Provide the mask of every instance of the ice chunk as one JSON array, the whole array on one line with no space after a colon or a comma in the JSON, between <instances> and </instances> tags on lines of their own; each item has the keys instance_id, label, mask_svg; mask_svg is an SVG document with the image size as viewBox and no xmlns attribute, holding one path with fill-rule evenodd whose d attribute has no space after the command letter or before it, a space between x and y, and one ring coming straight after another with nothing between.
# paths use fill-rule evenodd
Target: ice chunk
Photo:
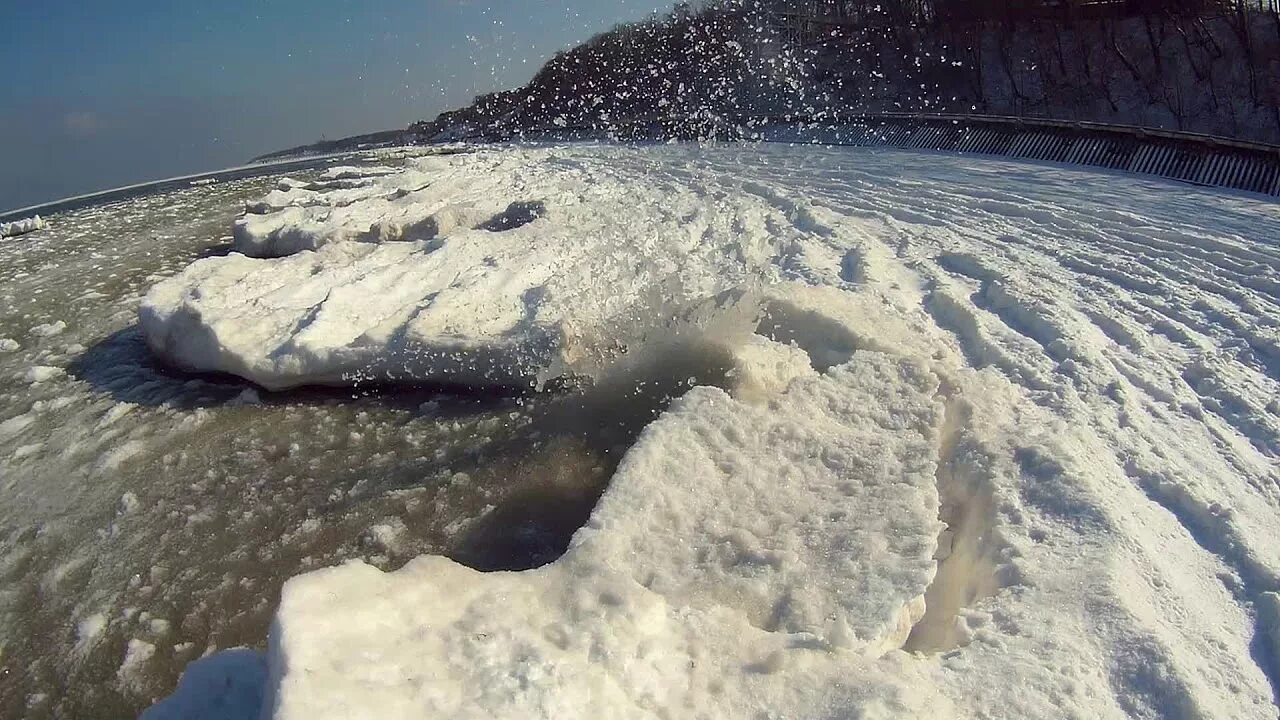
<instances>
[{"instance_id":1,"label":"ice chunk","mask_svg":"<svg viewBox=\"0 0 1280 720\"><path fill-rule=\"evenodd\" d=\"M30 412L15 416L0 422L0 440L7 440L18 435L30 427L36 420L36 413Z\"/></svg>"},{"instance_id":2,"label":"ice chunk","mask_svg":"<svg viewBox=\"0 0 1280 720\"><path fill-rule=\"evenodd\" d=\"M14 237L45 229L48 225L47 221L37 215L32 217L6 223L0 223L0 238L9 237Z\"/></svg>"},{"instance_id":3,"label":"ice chunk","mask_svg":"<svg viewBox=\"0 0 1280 720\"><path fill-rule=\"evenodd\" d=\"M66 330L67 326L66 322L60 320L52 323L42 324L32 327L29 332L34 337L46 338L55 336L60 334Z\"/></svg>"},{"instance_id":4,"label":"ice chunk","mask_svg":"<svg viewBox=\"0 0 1280 720\"><path fill-rule=\"evenodd\" d=\"M140 501L136 494L132 492L126 492L122 494L117 505L117 515L127 515L136 512L140 505Z\"/></svg>"},{"instance_id":5,"label":"ice chunk","mask_svg":"<svg viewBox=\"0 0 1280 720\"><path fill-rule=\"evenodd\" d=\"M854 717L897 695L916 671L899 667L891 680L883 674L885 653L901 645L923 608L922 596L934 572L939 507L934 477L940 419L936 377L913 362L862 352L846 365L796 380L765 406L741 403L717 388L694 388L648 428L623 461L598 508L561 561L531 572L481 574L439 557L421 557L394 574L356 563L295 578L284 590L270 657L276 719L335 717L356 713L379 717L645 717L654 715L740 717L751 707L768 707L781 716L815 707L836 707ZM910 703L940 708L937 696L922 688Z\"/></svg>"},{"instance_id":6,"label":"ice chunk","mask_svg":"<svg viewBox=\"0 0 1280 720\"><path fill-rule=\"evenodd\" d=\"M129 640L123 660L117 671L117 678L123 686L138 686L143 680L145 672L144 666L150 662L156 652L156 647L150 643L135 638Z\"/></svg>"},{"instance_id":7,"label":"ice chunk","mask_svg":"<svg viewBox=\"0 0 1280 720\"><path fill-rule=\"evenodd\" d=\"M782 392L797 378L814 374L809 355L800 348L775 342L754 334L742 347L737 348L735 355L736 365L732 372L734 395L741 398L764 400Z\"/></svg>"},{"instance_id":8,"label":"ice chunk","mask_svg":"<svg viewBox=\"0 0 1280 720\"><path fill-rule=\"evenodd\" d=\"M140 322L152 349L180 367L192 370L214 370L236 374L271 390L306 384L350 384L364 380L382 381L436 379L477 386L526 385L562 351L567 340L563 327L552 318L541 319L524 304L525 295L549 280L550 266L510 266L503 261L483 262L495 248L455 240L448 256L428 254L417 244L376 245L338 244L267 263L237 256L199 261L175 278L155 287L141 305Z\"/></svg>"},{"instance_id":9,"label":"ice chunk","mask_svg":"<svg viewBox=\"0 0 1280 720\"><path fill-rule=\"evenodd\" d=\"M33 366L26 371L22 377L24 381L33 384L41 383L60 378L65 376L65 372L62 368L47 366Z\"/></svg>"},{"instance_id":10,"label":"ice chunk","mask_svg":"<svg viewBox=\"0 0 1280 720\"><path fill-rule=\"evenodd\" d=\"M78 651L83 652L89 649L96 641L106 628L108 623L106 616L102 613L95 613L84 618L77 624L76 641L76 647Z\"/></svg>"},{"instance_id":11,"label":"ice chunk","mask_svg":"<svg viewBox=\"0 0 1280 720\"><path fill-rule=\"evenodd\" d=\"M237 407L262 405L262 400L261 395L255 390L251 388L246 388L228 402L228 406Z\"/></svg>"},{"instance_id":12,"label":"ice chunk","mask_svg":"<svg viewBox=\"0 0 1280 720\"><path fill-rule=\"evenodd\" d=\"M150 347L170 362L188 370L229 372L274 389L305 385L428 380L476 386L528 386L558 376L616 350L636 326L660 322L659 314L749 281L778 278L770 260L806 233L788 222L784 210L750 195L728 198L709 211L700 192L640 188L599 178L589 183L553 163L550 156L532 152L513 160L472 158L434 168L447 179L417 193L399 195L408 172L370 181L370 187L322 192L315 205L246 216L237 227L237 248L260 259L237 254L201 260L153 288L141 305L140 322ZM733 228L771 226L778 231L745 244ZM635 212L637 192L669 210L659 214ZM554 196L561 205L535 199Z\"/></svg>"},{"instance_id":13,"label":"ice chunk","mask_svg":"<svg viewBox=\"0 0 1280 720\"><path fill-rule=\"evenodd\" d=\"M404 522L398 518L392 518L387 521L370 527L365 535L365 539L369 544L383 552L395 553L401 551L403 538L407 531Z\"/></svg>"}]
</instances>

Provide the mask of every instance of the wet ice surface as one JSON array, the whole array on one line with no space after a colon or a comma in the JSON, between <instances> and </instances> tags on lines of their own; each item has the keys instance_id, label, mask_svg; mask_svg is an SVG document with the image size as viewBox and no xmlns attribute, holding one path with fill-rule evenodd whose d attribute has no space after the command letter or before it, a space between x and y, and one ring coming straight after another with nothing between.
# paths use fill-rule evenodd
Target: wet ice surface
<instances>
[{"instance_id":1,"label":"wet ice surface","mask_svg":"<svg viewBox=\"0 0 1280 720\"><path fill-rule=\"evenodd\" d=\"M269 395L233 378L184 376L156 366L135 325L138 299L158 277L174 273L197 257L226 252L231 224L245 201L261 195L275 180L268 178L218 184L60 215L50 229L0 246L0 339L0 420L0 717L128 716L172 691L185 664L212 649L263 645L280 584L297 573L358 557L388 570L421 553L447 553L480 568L527 567L554 558L589 511L637 423L566 417L562 402L509 396L444 393L431 389L308 391Z\"/></svg>"}]
</instances>

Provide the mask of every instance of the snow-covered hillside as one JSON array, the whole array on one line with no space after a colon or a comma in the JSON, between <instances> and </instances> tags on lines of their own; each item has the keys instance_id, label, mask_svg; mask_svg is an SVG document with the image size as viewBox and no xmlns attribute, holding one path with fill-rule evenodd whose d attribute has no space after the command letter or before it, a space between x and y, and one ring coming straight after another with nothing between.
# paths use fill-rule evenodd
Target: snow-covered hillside
<instances>
[{"instance_id":1,"label":"snow-covered hillside","mask_svg":"<svg viewBox=\"0 0 1280 720\"><path fill-rule=\"evenodd\" d=\"M423 557L390 574L357 562L304 575L286 584L270 648L269 715L276 718L541 717L1274 717L1280 654L1280 207L1268 200L1116 175L947 155L778 146L505 148L281 185L236 226L237 254L200 260L147 295L140 314L150 346L187 369L228 371L271 387L370 380L525 386L572 374L616 390L618 403L656 377L700 366L720 387L694 386L655 419L627 452L590 520L561 559L537 570L483 574L441 557Z\"/></svg>"}]
</instances>

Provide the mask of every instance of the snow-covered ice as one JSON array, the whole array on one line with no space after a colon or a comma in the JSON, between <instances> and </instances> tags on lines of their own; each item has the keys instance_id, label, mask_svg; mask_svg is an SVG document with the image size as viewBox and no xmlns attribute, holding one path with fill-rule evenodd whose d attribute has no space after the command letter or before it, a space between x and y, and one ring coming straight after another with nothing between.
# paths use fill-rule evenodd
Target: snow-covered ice
<instances>
[{"instance_id":1,"label":"snow-covered ice","mask_svg":"<svg viewBox=\"0 0 1280 720\"><path fill-rule=\"evenodd\" d=\"M705 361L728 365L717 387L693 387L657 417L627 451L592 515L561 559L533 571L483 574L441 557L423 557L390 574L358 562L301 576L285 586L271 645L268 712L274 717L740 717L756 715L846 717L1275 716L1280 428L1280 208L1266 200L1117 175L945 155L824 148L570 146L498 149L277 189L240 224L236 255L203 260L151 290L140 313L150 344L181 367L234 373L270 388L361 380L531 385L564 374L607 376L612 358L643 355L683 309L731 292L754 319L745 333L708 333Z\"/></svg>"},{"instance_id":2,"label":"snow-covered ice","mask_svg":"<svg viewBox=\"0 0 1280 720\"><path fill-rule=\"evenodd\" d=\"M423 558L390 575L358 563L305 576L287 585L275 629L276 717L366 714L381 717L645 717L661 713L746 717L764 706L783 714L849 702L834 677L902 645L924 609L923 597L936 565L932 559L940 526L934 471L941 418L936 377L912 362L869 352L821 376L810 372L764 406L746 404L715 388L694 388L644 431L619 468L602 503L563 559L537 571L485 575L440 558ZM872 702L897 701L903 681L881 671L857 689ZM378 658L353 667L352 657Z\"/></svg>"},{"instance_id":3,"label":"snow-covered ice","mask_svg":"<svg viewBox=\"0 0 1280 720\"><path fill-rule=\"evenodd\" d=\"M205 655L152 717L219 717L217 708L263 708L267 717L950 717L1275 717L1280 594L1280 209L1272 200L1108 173L944 154L775 146L582 146L498 148L216 186L57 219L53 230L0 248L5 298L0 335L18 340L0 362L8 396L0 416L0 505L5 655L35 658L0 681L0 706L74 715L107 700L135 709L174 690L179 669ZM267 393L231 377L179 375L151 365L133 311L141 297L145 339L176 366L231 373L271 389L321 382L361 388ZM423 390L416 383L534 385L565 374L572 392L509 397ZM26 371L62 367L67 375L28 384ZM217 213L197 212L196 198L218 199ZM30 333L64 320L61 336Z\"/></svg>"},{"instance_id":4,"label":"snow-covered ice","mask_svg":"<svg viewBox=\"0 0 1280 720\"><path fill-rule=\"evenodd\" d=\"M418 169L362 178L323 194L295 185L268 203L272 212L247 215L237 227L236 248L244 253L203 260L153 289L142 304L141 325L153 349L185 369L234 373L273 390L307 384L349 384L357 380L436 380L467 385L536 386L544 380L595 365L633 331L634 322L745 282L778 277L775 261L799 235L779 209L763 208L749 197L727 197L711 206L698 191L667 184L635 188L603 171L546 153L522 155L488 153L418 160ZM738 229L768 226L778 232L744 234ZM634 214L637 202L657 211ZM626 226L612 219L629 216Z\"/></svg>"}]
</instances>

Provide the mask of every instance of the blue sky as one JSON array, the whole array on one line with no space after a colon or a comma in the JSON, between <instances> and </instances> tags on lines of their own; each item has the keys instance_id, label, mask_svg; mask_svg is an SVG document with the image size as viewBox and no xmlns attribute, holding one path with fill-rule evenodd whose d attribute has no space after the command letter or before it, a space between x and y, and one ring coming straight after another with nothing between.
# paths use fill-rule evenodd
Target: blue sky
<instances>
[{"instance_id":1,"label":"blue sky","mask_svg":"<svg viewBox=\"0 0 1280 720\"><path fill-rule=\"evenodd\" d=\"M317 140L398 127L466 103L474 94L524 84L549 55L622 21L638 19L671 6L673 0L567 0L563 2L427 0L0 0L0 24L7 38L0 46L0 210L139 181L238 164L256 155Z\"/></svg>"}]
</instances>

